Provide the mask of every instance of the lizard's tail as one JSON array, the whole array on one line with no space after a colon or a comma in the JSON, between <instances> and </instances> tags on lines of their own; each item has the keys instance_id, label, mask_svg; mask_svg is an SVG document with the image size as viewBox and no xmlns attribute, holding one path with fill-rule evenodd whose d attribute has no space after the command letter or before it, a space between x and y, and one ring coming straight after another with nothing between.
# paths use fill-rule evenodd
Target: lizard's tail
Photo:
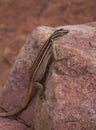
<instances>
[{"instance_id":1,"label":"lizard's tail","mask_svg":"<svg viewBox=\"0 0 96 130\"><path fill-rule=\"evenodd\" d=\"M19 107L11 111L7 112L2 112L0 113L0 117L6 117L15 115L19 113L23 110L22 106L19 106Z\"/></svg>"},{"instance_id":2,"label":"lizard's tail","mask_svg":"<svg viewBox=\"0 0 96 130\"><path fill-rule=\"evenodd\" d=\"M26 97L25 99L19 107L11 111L7 112L2 112L0 113L0 117L4 117L16 115L20 113L20 112L26 108L31 98L32 94L32 88L34 87L30 86ZM32 84L31 83L31 85L32 85Z\"/></svg>"}]
</instances>

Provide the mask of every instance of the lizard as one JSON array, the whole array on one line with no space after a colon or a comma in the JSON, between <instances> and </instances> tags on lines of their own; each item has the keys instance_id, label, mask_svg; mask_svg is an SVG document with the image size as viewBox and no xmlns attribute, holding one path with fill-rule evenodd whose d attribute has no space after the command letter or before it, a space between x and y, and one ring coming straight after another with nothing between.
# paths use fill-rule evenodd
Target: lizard
<instances>
[{"instance_id":1,"label":"lizard","mask_svg":"<svg viewBox=\"0 0 96 130\"><path fill-rule=\"evenodd\" d=\"M46 71L47 66L49 62L52 58L53 57L55 57L53 51L51 50L55 48L52 48L52 47L54 40L55 40L60 37L68 33L69 31L69 30L61 28L56 30L55 30L44 43L41 48L36 57L32 65L31 70L30 83L29 88L27 92L27 94L25 98L21 104L21 105L17 107L17 108L7 112L2 112L0 113L0 117L4 117L13 116L18 114L24 110L26 108L30 101L32 96L33 88L34 87L40 88L39 89L40 93L42 92L44 88L42 84L40 82L42 78L43 78Z\"/></svg>"}]
</instances>

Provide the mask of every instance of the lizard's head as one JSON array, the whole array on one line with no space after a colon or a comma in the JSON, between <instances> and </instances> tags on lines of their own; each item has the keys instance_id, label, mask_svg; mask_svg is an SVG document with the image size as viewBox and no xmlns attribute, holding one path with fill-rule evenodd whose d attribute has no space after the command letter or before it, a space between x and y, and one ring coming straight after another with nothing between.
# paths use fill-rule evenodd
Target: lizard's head
<instances>
[{"instance_id":1,"label":"lizard's head","mask_svg":"<svg viewBox=\"0 0 96 130\"><path fill-rule=\"evenodd\" d=\"M57 39L57 38L62 36L70 32L69 31L69 30L61 28L62 29L59 29L53 32L51 36L50 35L50 40L52 40Z\"/></svg>"}]
</instances>

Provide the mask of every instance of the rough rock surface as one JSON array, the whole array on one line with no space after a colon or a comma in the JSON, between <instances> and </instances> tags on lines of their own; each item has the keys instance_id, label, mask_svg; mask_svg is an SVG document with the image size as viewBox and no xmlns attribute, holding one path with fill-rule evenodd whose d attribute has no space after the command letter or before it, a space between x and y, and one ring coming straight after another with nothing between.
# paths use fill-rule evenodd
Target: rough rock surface
<instances>
[{"instance_id":1,"label":"rough rock surface","mask_svg":"<svg viewBox=\"0 0 96 130\"><path fill-rule=\"evenodd\" d=\"M57 41L54 41L56 45L55 48L59 58L63 58L63 60L57 61L53 61L49 67L46 75L46 79L42 82L46 88L44 94L44 96L42 100L36 95L25 110L18 117L6 118L0 118L0 129L7 130L15 129L16 130L45 130L72 130L76 129L81 130L96 130L96 23L89 23L91 24L77 25L65 26L61 28L64 28L70 30L70 33L61 38ZM44 42L55 29L49 27L45 27L41 26L43 27L39 27L32 32L32 34L22 49L10 73L8 80L3 88L2 93L0 97L0 107L2 107L8 111L15 108L20 105L25 96L29 85L30 69L37 53L41 46Z\"/></svg>"}]
</instances>

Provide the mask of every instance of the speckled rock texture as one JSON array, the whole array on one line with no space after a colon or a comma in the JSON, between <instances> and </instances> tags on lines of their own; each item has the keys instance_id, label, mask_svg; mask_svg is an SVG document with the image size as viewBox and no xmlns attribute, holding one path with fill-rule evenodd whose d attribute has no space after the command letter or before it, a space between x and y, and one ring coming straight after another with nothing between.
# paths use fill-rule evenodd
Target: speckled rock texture
<instances>
[{"instance_id":1,"label":"speckled rock texture","mask_svg":"<svg viewBox=\"0 0 96 130\"><path fill-rule=\"evenodd\" d=\"M91 23L79 25L74 25L58 27L59 28L64 28L69 30L70 32L66 35L59 39L54 41L56 54L62 60L56 61L54 59L48 68L46 75L46 78L42 79L42 83L45 87L44 97L41 100L36 94L28 106L18 117L4 118L0 118L0 130L58 130L96 130L96 23L95 23ZM31 74L30 69L35 58L40 48L53 31L54 31L58 28L54 28L42 26L36 28L32 33L21 50L19 55L11 71L7 81L3 88L2 92L0 96L0 107L4 108L5 110L9 111L19 106L26 95L30 82L29 78ZM2 112L2 108L0 111Z\"/></svg>"}]
</instances>

